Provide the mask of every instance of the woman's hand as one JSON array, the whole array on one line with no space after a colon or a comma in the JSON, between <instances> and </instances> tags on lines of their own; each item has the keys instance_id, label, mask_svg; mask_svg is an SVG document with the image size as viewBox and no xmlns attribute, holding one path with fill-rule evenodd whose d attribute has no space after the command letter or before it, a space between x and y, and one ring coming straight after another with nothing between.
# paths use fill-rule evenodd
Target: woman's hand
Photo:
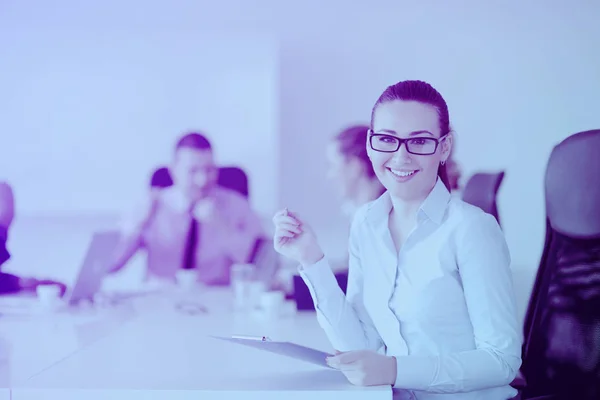
<instances>
[{"instance_id":1,"label":"woman's hand","mask_svg":"<svg viewBox=\"0 0 600 400\"><path fill-rule=\"evenodd\" d=\"M317 262L324 257L324 255L318 243L316 236L311 228L307 224L302 222L298 217L290 212L286 209L276 213L273 219L275 225L274 244L275 250L282 255L294 260L305 266L311 265Z\"/></svg>"},{"instance_id":2,"label":"woman's hand","mask_svg":"<svg viewBox=\"0 0 600 400\"><path fill-rule=\"evenodd\" d=\"M361 351L354 351L341 353L336 351L336 355L327 358L327 364L333 368L340 370L346 377L350 383L360 386L394 385L396 381L397 368L396 363L396 359L393 357L382 355L370 350L365 350Z\"/></svg>"}]
</instances>

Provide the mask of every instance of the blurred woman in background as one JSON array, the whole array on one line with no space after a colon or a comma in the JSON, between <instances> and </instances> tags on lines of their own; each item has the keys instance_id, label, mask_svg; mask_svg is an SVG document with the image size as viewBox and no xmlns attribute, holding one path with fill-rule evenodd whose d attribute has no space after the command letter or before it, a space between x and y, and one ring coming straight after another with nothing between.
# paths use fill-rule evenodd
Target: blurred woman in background
<instances>
[{"instance_id":1,"label":"blurred woman in background","mask_svg":"<svg viewBox=\"0 0 600 400\"><path fill-rule=\"evenodd\" d=\"M447 189L453 193L458 192L462 189L461 182L462 171L460 165L456 161L454 156L456 144L456 139L454 139L452 150L451 148L450 154L445 164L446 168L446 172L449 186ZM454 133L454 138L457 137Z\"/></svg>"},{"instance_id":2,"label":"blurred woman in background","mask_svg":"<svg viewBox=\"0 0 600 400\"><path fill-rule=\"evenodd\" d=\"M365 125L354 125L346 128L336 134L327 146L326 154L328 162L327 176L336 186L342 200L341 210L350 223L353 219L355 211L365 204L378 198L385 190L376 176L367 153L367 138L369 127ZM301 282L301 278L297 274L297 265L292 263L286 266L283 260L284 267L280 270L276 279L275 288L282 287L284 291L288 292L296 301L299 309L313 309L312 299L307 287ZM332 266L339 284L343 291L346 291L347 282L348 260L347 256L337 260L332 260ZM343 253L347 255L347 250Z\"/></svg>"},{"instance_id":3,"label":"blurred woman in background","mask_svg":"<svg viewBox=\"0 0 600 400\"><path fill-rule=\"evenodd\" d=\"M351 219L358 208L363 205L378 198L385 190L376 176L366 150L368 129L367 125L355 125L347 128L336 135L327 148L327 156L329 164L328 178L336 184L343 200L342 211Z\"/></svg>"}]
</instances>

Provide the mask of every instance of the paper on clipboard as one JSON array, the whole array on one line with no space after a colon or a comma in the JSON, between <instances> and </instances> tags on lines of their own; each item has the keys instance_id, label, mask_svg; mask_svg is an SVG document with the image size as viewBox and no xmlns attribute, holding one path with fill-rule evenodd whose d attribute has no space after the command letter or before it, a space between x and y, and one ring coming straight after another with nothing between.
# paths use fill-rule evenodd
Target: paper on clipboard
<instances>
[{"instance_id":1,"label":"paper on clipboard","mask_svg":"<svg viewBox=\"0 0 600 400\"><path fill-rule=\"evenodd\" d=\"M233 338L229 337L211 336L214 338L239 344L251 347L273 353L289 357L314 364L325 368L332 369L326 362L326 358L331 355L325 352L289 342L264 341L252 339Z\"/></svg>"}]
</instances>

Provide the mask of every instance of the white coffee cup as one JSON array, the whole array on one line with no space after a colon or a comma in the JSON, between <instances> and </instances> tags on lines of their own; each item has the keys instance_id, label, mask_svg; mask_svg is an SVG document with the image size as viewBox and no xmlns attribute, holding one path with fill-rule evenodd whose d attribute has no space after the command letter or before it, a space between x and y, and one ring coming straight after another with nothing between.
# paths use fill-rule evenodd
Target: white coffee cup
<instances>
[{"instance_id":1,"label":"white coffee cup","mask_svg":"<svg viewBox=\"0 0 600 400\"><path fill-rule=\"evenodd\" d=\"M61 299L61 286L54 284L43 284L36 287L36 292L38 300L41 306L45 309L51 310L55 309L59 306Z\"/></svg>"},{"instance_id":2,"label":"white coffee cup","mask_svg":"<svg viewBox=\"0 0 600 400\"><path fill-rule=\"evenodd\" d=\"M197 284L197 279L198 275L196 270L187 270L183 269L176 272L176 277L177 283L182 289L186 290L190 290L194 288Z\"/></svg>"},{"instance_id":3,"label":"white coffee cup","mask_svg":"<svg viewBox=\"0 0 600 400\"><path fill-rule=\"evenodd\" d=\"M264 313L270 316L278 316L282 313L285 300L285 296L284 292L280 291L267 291L262 294L260 300L260 307Z\"/></svg>"}]
</instances>

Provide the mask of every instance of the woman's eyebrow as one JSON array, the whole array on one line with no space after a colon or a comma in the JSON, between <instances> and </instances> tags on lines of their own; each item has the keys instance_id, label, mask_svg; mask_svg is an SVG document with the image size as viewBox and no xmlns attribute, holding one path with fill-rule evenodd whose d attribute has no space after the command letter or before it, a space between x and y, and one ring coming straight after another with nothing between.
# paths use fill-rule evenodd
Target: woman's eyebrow
<instances>
[{"instance_id":1,"label":"woman's eyebrow","mask_svg":"<svg viewBox=\"0 0 600 400\"><path fill-rule=\"evenodd\" d=\"M422 134L427 134L431 136L435 136L434 134L426 130L416 130L418 131L413 131L408 134L408 136L414 136ZM378 131L377 132L389 134L397 136L399 136L397 132L393 130L387 129L382 129Z\"/></svg>"},{"instance_id":2,"label":"woman's eyebrow","mask_svg":"<svg viewBox=\"0 0 600 400\"><path fill-rule=\"evenodd\" d=\"M414 131L409 133L409 136L414 136L422 134L427 134L433 136L434 136L433 133L430 132L426 130L421 130L417 131Z\"/></svg>"}]
</instances>

